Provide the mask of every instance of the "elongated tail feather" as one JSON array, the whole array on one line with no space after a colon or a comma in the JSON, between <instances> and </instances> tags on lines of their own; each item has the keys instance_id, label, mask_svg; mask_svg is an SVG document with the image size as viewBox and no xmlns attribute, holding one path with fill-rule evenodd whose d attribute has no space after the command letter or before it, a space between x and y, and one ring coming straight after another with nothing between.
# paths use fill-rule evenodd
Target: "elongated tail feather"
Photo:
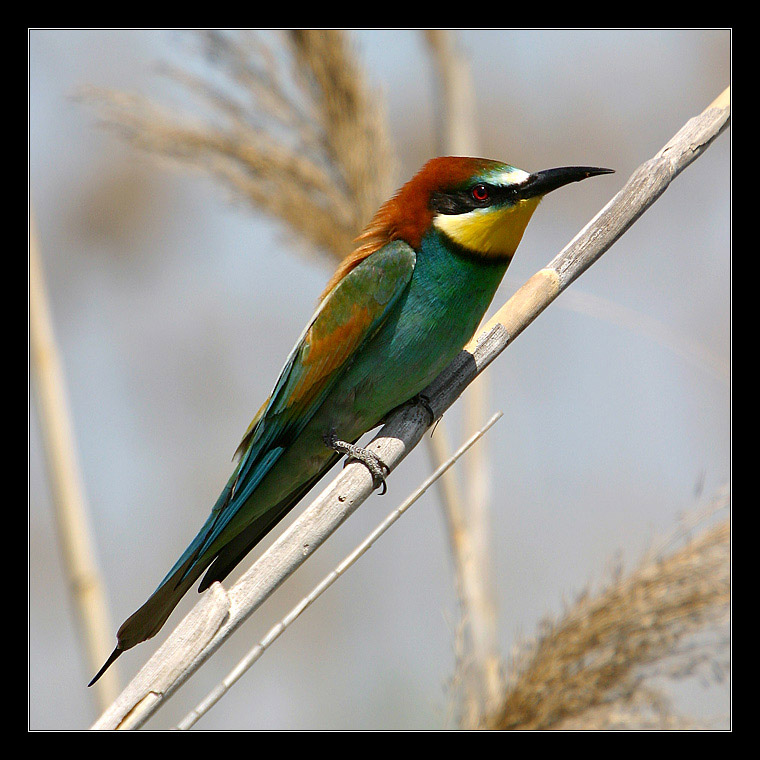
<instances>
[{"instance_id":1,"label":"elongated tail feather","mask_svg":"<svg viewBox=\"0 0 760 760\"><path fill-rule=\"evenodd\" d=\"M98 672L88 684L88 688L97 682L113 663L123 652L124 650L117 645L105 663Z\"/></svg>"},{"instance_id":2,"label":"elongated tail feather","mask_svg":"<svg viewBox=\"0 0 760 760\"><path fill-rule=\"evenodd\" d=\"M201 531L169 573L146 602L122 624L117 633L118 645L124 651L152 637L158 632L181 599L214 559L213 555L198 555L198 545L203 543L214 522L213 515L206 523Z\"/></svg>"},{"instance_id":3,"label":"elongated tail feather","mask_svg":"<svg viewBox=\"0 0 760 760\"><path fill-rule=\"evenodd\" d=\"M206 590L213 582L223 580L261 539L285 516L337 460L337 456L330 459L323 469L256 520L218 551L212 552L208 550L209 538L218 528L219 507L228 499L233 479L220 497L213 511L200 531L148 600L122 624L117 634L118 644L107 661L88 686L93 685L123 652L152 637L158 633L178 603L204 571L208 570L199 587L199 592Z\"/></svg>"},{"instance_id":4,"label":"elongated tail feather","mask_svg":"<svg viewBox=\"0 0 760 760\"><path fill-rule=\"evenodd\" d=\"M107 661L88 686L93 685L103 674L121 653L152 637L159 631L183 596L211 563L215 555L209 552L204 555L201 550L218 522L219 508L230 497L231 481L220 496L211 514L195 538L146 602L122 624L117 633L117 646Z\"/></svg>"},{"instance_id":5,"label":"elongated tail feather","mask_svg":"<svg viewBox=\"0 0 760 760\"><path fill-rule=\"evenodd\" d=\"M156 635L180 600L214 558L210 557L203 563L197 562L188 575L188 566L195 560L191 557L185 564L176 568L162 583L145 603L121 625L117 634L117 646L101 669L87 686L92 686L105 672L121 653Z\"/></svg>"}]
</instances>

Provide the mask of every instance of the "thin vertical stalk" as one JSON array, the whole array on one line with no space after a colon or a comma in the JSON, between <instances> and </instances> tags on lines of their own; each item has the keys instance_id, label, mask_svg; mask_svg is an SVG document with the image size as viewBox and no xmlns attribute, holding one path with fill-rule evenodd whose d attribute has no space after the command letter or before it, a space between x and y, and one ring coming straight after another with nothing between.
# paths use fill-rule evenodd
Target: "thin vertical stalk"
<instances>
[{"instance_id":1,"label":"thin vertical stalk","mask_svg":"<svg viewBox=\"0 0 760 760\"><path fill-rule=\"evenodd\" d=\"M462 624L461 656L457 681L462 684L464 692L459 721L463 728L474 728L485 723L487 716L499 708L505 685L501 658L499 651L495 599L490 569L489 522L490 472L487 444L481 440L463 458L465 501L457 500L458 487L448 484L444 501L455 568ZM438 140L443 152L453 155L479 155L474 89L467 60L458 47L455 36L448 30L426 30L426 38L435 63L439 84ZM478 429L488 413L489 378L481 374L464 393L464 433L468 434ZM450 481L457 477L453 469L447 476ZM433 452L433 456L445 458L445 452Z\"/></svg>"},{"instance_id":2,"label":"thin vertical stalk","mask_svg":"<svg viewBox=\"0 0 760 760\"><path fill-rule=\"evenodd\" d=\"M55 338L34 223L30 213L29 250L29 304L30 368L35 387L39 422L52 494L56 526L69 586L83 643L87 672L94 672L111 650L112 627L94 551L83 487L79 470L63 373ZM112 670L97 685L96 694L99 710L106 708L119 693L118 673Z\"/></svg>"}]
</instances>

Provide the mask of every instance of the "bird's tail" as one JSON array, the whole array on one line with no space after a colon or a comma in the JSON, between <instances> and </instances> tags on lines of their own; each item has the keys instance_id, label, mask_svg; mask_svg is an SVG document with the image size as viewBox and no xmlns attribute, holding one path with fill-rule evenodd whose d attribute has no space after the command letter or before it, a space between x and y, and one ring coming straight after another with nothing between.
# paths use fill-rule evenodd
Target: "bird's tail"
<instances>
[{"instance_id":1,"label":"bird's tail","mask_svg":"<svg viewBox=\"0 0 760 760\"><path fill-rule=\"evenodd\" d=\"M222 581L246 555L287 513L338 459L337 454L329 460L321 470L254 521L237 536L226 540L221 547L219 540L209 540L218 526L218 518L222 507L227 501L234 479L231 479L201 530L148 600L122 624L117 634L117 646L102 668L89 684L93 685L122 653L157 634L181 599L208 567L208 571L198 590L203 591L216 581Z\"/></svg>"},{"instance_id":2,"label":"bird's tail","mask_svg":"<svg viewBox=\"0 0 760 760\"><path fill-rule=\"evenodd\" d=\"M252 522L215 554L214 559L199 586L199 592L204 591L215 582L224 580L237 565L303 497L339 458L337 454L329 459L323 467L308 480Z\"/></svg>"},{"instance_id":3,"label":"bird's tail","mask_svg":"<svg viewBox=\"0 0 760 760\"><path fill-rule=\"evenodd\" d=\"M218 512L214 510L192 542L146 602L122 624L117 633L117 645L105 664L88 685L93 685L123 652L156 635L184 595L212 562L216 553L211 547L204 547L217 522Z\"/></svg>"},{"instance_id":4,"label":"bird's tail","mask_svg":"<svg viewBox=\"0 0 760 760\"><path fill-rule=\"evenodd\" d=\"M122 624L117 633L117 646L101 669L87 686L92 686L105 672L116 659L125 651L157 634L181 599L213 559L211 556L204 564L198 563L186 574L188 567L182 566L173 570L145 603Z\"/></svg>"},{"instance_id":5,"label":"bird's tail","mask_svg":"<svg viewBox=\"0 0 760 760\"><path fill-rule=\"evenodd\" d=\"M113 663L121 654L125 650L121 650L117 645L105 663L98 672L88 684L88 688L89 687L96 683L100 678Z\"/></svg>"}]
</instances>

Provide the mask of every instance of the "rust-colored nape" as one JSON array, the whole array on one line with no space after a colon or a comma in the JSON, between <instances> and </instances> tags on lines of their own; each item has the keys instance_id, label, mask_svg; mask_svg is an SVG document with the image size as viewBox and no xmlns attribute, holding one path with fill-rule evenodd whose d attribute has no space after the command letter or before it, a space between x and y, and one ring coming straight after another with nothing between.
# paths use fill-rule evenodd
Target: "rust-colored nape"
<instances>
[{"instance_id":1,"label":"rust-colored nape","mask_svg":"<svg viewBox=\"0 0 760 760\"><path fill-rule=\"evenodd\" d=\"M457 188L476 174L489 168L499 166L498 162L486 159L466 157L437 157L428 161L417 174L399 189L395 195L380 207L373 218L356 239L357 248L342 260L323 292L320 301L357 265L366 258L393 240L403 240L415 250L419 249L423 236L432 223L433 213L430 207L430 199L434 191Z\"/></svg>"}]
</instances>

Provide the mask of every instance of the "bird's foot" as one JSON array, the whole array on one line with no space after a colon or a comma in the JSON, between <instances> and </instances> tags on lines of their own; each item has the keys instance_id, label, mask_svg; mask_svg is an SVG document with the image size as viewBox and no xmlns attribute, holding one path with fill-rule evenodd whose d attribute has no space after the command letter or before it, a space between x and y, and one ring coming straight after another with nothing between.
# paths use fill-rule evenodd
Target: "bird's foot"
<instances>
[{"instance_id":1,"label":"bird's foot","mask_svg":"<svg viewBox=\"0 0 760 760\"><path fill-rule=\"evenodd\" d=\"M381 496L387 492L386 475L390 473L390 468L372 451L338 439L334 431L332 431L323 437L325 444L330 448L340 454L347 455L346 465L353 460L365 464L373 479L373 489L382 486Z\"/></svg>"}]
</instances>

